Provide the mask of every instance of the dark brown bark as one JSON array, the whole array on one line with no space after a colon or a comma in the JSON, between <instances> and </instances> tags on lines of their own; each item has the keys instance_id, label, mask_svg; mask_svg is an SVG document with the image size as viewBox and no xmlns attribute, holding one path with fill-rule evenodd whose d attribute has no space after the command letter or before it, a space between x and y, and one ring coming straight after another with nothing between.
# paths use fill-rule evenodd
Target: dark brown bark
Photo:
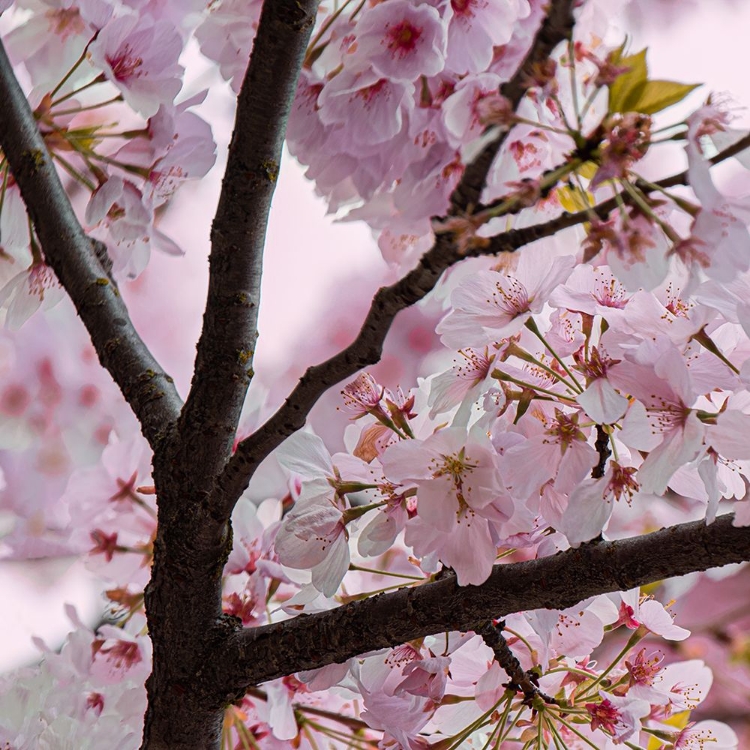
<instances>
[{"instance_id":1,"label":"dark brown bark","mask_svg":"<svg viewBox=\"0 0 750 750\"><path fill-rule=\"evenodd\" d=\"M212 228L208 295L191 388L180 420L179 431L185 446L185 460L199 472L201 478L212 484L229 458L247 389L251 379L256 343L263 253L269 211L279 173L284 135L300 71L320 0L274 0L264 4L250 62L238 97L235 121L220 198Z\"/></svg>"},{"instance_id":2,"label":"dark brown bark","mask_svg":"<svg viewBox=\"0 0 750 750\"><path fill-rule=\"evenodd\" d=\"M286 125L319 0L268 0L264 4L251 57L238 100L235 125L217 213L213 223L208 296L191 389L177 427L154 455L154 478L158 499L158 526L151 577L145 596L150 636L153 644L153 671L147 683L148 703L142 747L146 750L192 750L218 748L227 696L222 679L212 669L208 656L232 629L231 619L223 617L221 602L222 572L233 542L228 512L215 493L215 479L229 457L252 370L266 225L277 177Z\"/></svg>"},{"instance_id":3,"label":"dark brown bark","mask_svg":"<svg viewBox=\"0 0 750 750\"><path fill-rule=\"evenodd\" d=\"M244 629L231 636L226 648L216 654L215 668L225 675L231 692L299 670L313 669L340 662L369 651L398 645L417 638L448 631L469 631L490 617L498 619L512 613L541 608L562 609L599 594L626 590L666 578L750 560L750 528L732 527L733 514L722 515L709 527L702 521L683 524L638 537L609 542L592 542L552 556L526 562L496 566L487 582L479 586L458 586L453 574L435 582L355 602L330 611L300 616L285 622L253 629Z\"/></svg>"}]
</instances>

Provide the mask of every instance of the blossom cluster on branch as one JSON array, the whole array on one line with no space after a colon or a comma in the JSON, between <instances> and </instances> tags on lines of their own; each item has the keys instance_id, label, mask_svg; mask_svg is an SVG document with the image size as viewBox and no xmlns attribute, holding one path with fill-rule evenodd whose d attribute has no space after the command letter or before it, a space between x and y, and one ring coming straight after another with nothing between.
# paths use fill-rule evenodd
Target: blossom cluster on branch
<instances>
[{"instance_id":1,"label":"blossom cluster on branch","mask_svg":"<svg viewBox=\"0 0 750 750\"><path fill-rule=\"evenodd\" d=\"M222 535L221 609L213 618L230 633L277 623L454 576L458 586L481 586L499 566L542 558L698 518L713 524L720 508L734 511L734 527L749 526L750 433L750 202L726 193L712 167L735 156L738 182L747 183L749 136L733 128L729 103L713 94L686 116L670 115L696 85L651 78L645 50L631 51L613 24L612 3L595 0L339 0L320 3L290 109L286 143L334 214L370 225L385 259L408 274L379 293L359 337L342 355L310 370L329 385L360 371L343 385L338 420L345 450L332 453L311 424L297 429L326 387L304 379L275 416L263 403L251 420L262 427L240 439L234 423L192 432L204 362L227 362L251 379L253 350L199 351L195 382L179 423L145 428L142 410L165 397L150 366L127 389L106 356L122 345L118 333L92 348L63 298L67 289L90 331L90 289L76 296L61 273L16 164L32 174L46 163L46 152L0 150L0 302L8 330L0 340L0 507L13 521L0 543L4 560L78 554L105 583L109 622L92 630L69 608L73 630L59 653L39 641L44 661L0 680L0 745L10 748L136 748L142 740L153 642L161 613L147 610L151 573L172 529L199 506L206 525L231 514L231 531ZM668 570L653 570L653 586L591 596L564 610L489 611L468 631L444 622L410 642L332 664L322 636L318 666L222 697L221 748L535 748L738 748L736 731L700 708L715 678L673 611L672 595L688 598L701 579L659 587ZM0 32L46 148L88 239L98 275L90 287L117 291L147 268L152 246L177 257L183 251L157 227L182 183L206 176L216 160L211 126L197 113L207 91L182 94L185 70L200 53L248 104L262 134L264 112L252 110L254 68L247 64L272 0L170 3L159 0L0 0ZM397 311L427 296L443 309L429 371L414 383L382 383L369 370ZM171 456L190 456L195 442L234 437L204 499L177 509L163 499L163 447L181 430L191 438ZM225 302L231 310L256 307L259 278L232 278L234 260L247 251L213 254L207 320L224 281L236 285ZM261 167L229 160L226 182L275 184L279 163L266 158ZM660 149L683 153L687 171L661 180L653 177ZM259 504L236 491L271 450L273 468L251 489ZM113 373L144 432L96 361L98 357ZM741 649L741 637L717 628L713 635ZM236 230L216 220L213 241ZM163 646L153 648L155 685Z\"/></svg>"}]
</instances>

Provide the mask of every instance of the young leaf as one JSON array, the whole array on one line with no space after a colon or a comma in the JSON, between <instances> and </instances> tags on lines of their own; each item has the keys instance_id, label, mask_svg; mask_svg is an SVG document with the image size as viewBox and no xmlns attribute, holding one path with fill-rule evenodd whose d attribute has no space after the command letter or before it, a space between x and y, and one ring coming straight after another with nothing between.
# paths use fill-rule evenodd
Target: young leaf
<instances>
[{"instance_id":1,"label":"young leaf","mask_svg":"<svg viewBox=\"0 0 750 750\"><path fill-rule=\"evenodd\" d=\"M628 67L628 71L622 74L609 86L610 92L608 109L609 113L633 111L625 105L633 93L647 82L648 74L646 59L647 48L639 52L623 58L616 57L612 59L615 65Z\"/></svg>"},{"instance_id":2,"label":"young leaf","mask_svg":"<svg viewBox=\"0 0 750 750\"><path fill-rule=\"evenodd\" d=\"M681 101L691 92L701 84L684 84L672 81L650 80L638 89L638 96L636 101L632 102L628 101L629 110L651 115L661 111Z\"/></svg>"}]
</instances>

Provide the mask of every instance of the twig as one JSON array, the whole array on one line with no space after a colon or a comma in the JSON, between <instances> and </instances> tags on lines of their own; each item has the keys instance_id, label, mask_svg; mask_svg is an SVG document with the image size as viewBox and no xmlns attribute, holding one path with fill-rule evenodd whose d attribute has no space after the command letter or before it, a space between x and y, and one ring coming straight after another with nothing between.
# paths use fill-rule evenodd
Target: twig
<instances>
[{"instance_id":1,"label":"twig","mask_svg":"<svg viewBox=\"0 0 750 750\"><path fill-rule=\"evenodd\" d=\"M592 470L591 477L598 480L604 476L606 464L611 454L609 442L609 436L602 425L598 424L596 426L597 435L595 443L595 448L599 457L598 463Z\"/></svg>"},{"instance_id":2,"label":"twig","mask_svg":"<svg viewBox=\"0 0 750 750\"><path fill-rule=\"evenodd\" d=\"M532 707L537 696L547 704L556 704L557 701L540 690L537 683L539 678L532 672L526 672L522 667L518 659L513 653L502 633L505 626L504 621L499 621L496 626L491 619L482 623L474 629L476 634L481 636L485 642L493 651L498 664L502 667L510 679L504 686L514 691L524 693L524 704Z\"/></svg>"},{"instance_id":3,"label":"twig","mask_svg":"<svg viewBox=\"0 0 750 750\"><path fill-rule=\"evenodd\" d=\"M512 78L500 87L500 94L510 101L514 110L518 107L527 89L527 81L532 77L535 67L548 58L551 53L560 42L571 38L574 23L573 10L576 0L551 0L547 14L537 33L526 57ZM478 205L482 190L485 186L488 173L494 159L509 134L505 131L487 145L466 169L461 181L451 197L451 208L449 213L454 215L464 213L468 207Z\"/></svg>"}]
</instances>

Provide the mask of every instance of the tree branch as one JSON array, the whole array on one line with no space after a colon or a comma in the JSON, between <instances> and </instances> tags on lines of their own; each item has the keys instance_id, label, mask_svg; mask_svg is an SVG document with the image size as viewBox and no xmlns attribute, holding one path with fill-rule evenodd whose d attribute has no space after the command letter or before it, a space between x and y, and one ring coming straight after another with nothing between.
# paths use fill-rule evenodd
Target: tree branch
<instances>
[{"instance_id":1,"label":"tree branch","mask_svg":"<svg viewBox=\"0 0 750 750\"><path fill-rule=\"evenodd\" d=\"M538 687L538 676L533 671L527 672L523 669L518 659L511 650L503 634L505 624L503 620L496 625L489 620L472 627L476 634L482 637L486 645L492 649L496 660L509 677L509 682L503 685L512 690L523 694L525 704L531 706L537 697L547 704L558 703L555 699L544 693Z\"/></svg>"},{"instance_id":2,"label":"tree branch","mask_svg":"<svg viewBox=\"0 0 750 750\"><path fill-rule=\"evenodd\" d=\"M176 422L182 403L171 380L151 354L131 323L127 309L117 289L96 254L95 241L86 236L75 214L39 131L35 118L15 76L3 46L0 41L0 144L20 190L48 263L73 302L89 334L100 361L113 378L140 422L144 435L153 447L170 423Z\"/></svg>"},{"instance_id":3,"label":"tree branch","mask_svg":"<svg viewBox=\"0 0 750 750\"><path fill-rule=\"evenodd\" d=\"M750 560L750 527L732 527L733 514L727 514L708 526L702 521L681 524L646 535L616 541L591 543L537 560L495 566L490 578L482 585L459 587L453 575L432 583L376 596L331 610L257 628L237 630L211 661L214 679L226 686L228 695L236 695L253 685L303 670L316 669L332 663L340 663L368 651L396 646L421 637L451 631L468 631L489 617L501 618L512 613L542 608L564 609L593 596L609 592L622 591L671 577Z\"/></svg>"},{"instance_id":4,"label":"tree branch","mask_svg":"<svg viewBox=\"0 0 750 750\"><path fill-rule=\"evenodd\" d=\"M600 220L606 220L610 214L621 205L632 203L632 198L625 190L617 195L587 209L572 213L565 212L559 216L546 222L518 229L513 229L490 238L488 247L470 249L464 257L498 254L502 252L514 252L519 248L538 240L552 235L567 228L589 222L595 214ZM635 186L645 194L655 193L655 187L667 189L688 183L688 174L686 170L652 183L647 183L640 180L635 181ZM731 146L717 154L709 160L712 165L716 165L750 147L750 133Z\"/></svg>"},{"instance_id":5,"label":"tree branch","mask_svg":"<svg viewBox=\"0 0 750 750\"><path fill-rule=\"evenodd\" d=\"M263 253L268 216L279 170L283 140L302 62L314 23L319 0L269 0L263 4L259 26L249 64L238 99L234 128L219 202L211 233L210 275L207 301L191 390L180 421L180 433L190 449L200 455L200 461L190 463L211 481L218 475L229 457L250 378L256 343Z\"/></svg>"},{"instance_id":6,"label":"tree branch","mask_svg":"<svg viewBox=\"0 0 750 750\"><path fill-rule=\"evenodd\" d=\"M267 221L280 162L283 139L301 64L315 19L318 0L265 0L250 60L238 100L234 129L218 207L212 229L208 296L191 389L176 430L153 458L153 476L158 495L158 520L151 579L144 593L153 653L153 671L146 684L148 699L142 746L145 750L183 750L219 747L224 706L216 684L201 678L206 653L232 629L231 620L222 615L222 571L233 544L228 514L215 497L215 480L229 457L249 380L255 347L263 253Z\"/></svg>"},{"instance_id":7,"label":"tree branch","mask_svg":"<svg viewBox=\"0 0 750 750\"><path fill-rule=\"evenodd\" d=\"M540 27L525 59L512 78L500 86L500 94L510 101L514 111L517 109L528 87L528 81L532 79L535 68L545 61L560 42L571 38L574 23L573 10L576 0L551 0L547 14ZM454 215L465 213L469 207L477 205L486 183L487 176L493 161L507 137L509 131L504 131L495 139L486 145L476 158L467 167L461 181L451 196L451 207L449 213Z\"/></svg>"},{"instance_id":8,"label":"tree branch","mask_svg":"<svg viewBox=\"0 0 750 750\"><path fill-rule=\"evenodd\" d=\"M309 367L281 407L252 435L241 442L220 479L221 494L224 501L231 506L242 493L259 463L287 437L302 427L311 408L327 389L362 369L379 361L384 340L397 313L424 298L433 288L444 271L464 258L513 252L537 240L551 236L567 228L589 222L594 214L603 220L622 203L630 200L629 194L623 193L588 209L573 213L566 212L546 222L504 232L491 238L488 246L475 246L461 253L447 234L439 235L434 246L424 255L417 266L403 278L391 285L378 290L358 335L348 347L322 363ZM714 166L750 146L750 134L711 159ZM683 171L652 184L666 189L687 182L687 172ZM635 183L645 193L651 193L655 189L647 183Z\"/></svg>"}]
</instances>

